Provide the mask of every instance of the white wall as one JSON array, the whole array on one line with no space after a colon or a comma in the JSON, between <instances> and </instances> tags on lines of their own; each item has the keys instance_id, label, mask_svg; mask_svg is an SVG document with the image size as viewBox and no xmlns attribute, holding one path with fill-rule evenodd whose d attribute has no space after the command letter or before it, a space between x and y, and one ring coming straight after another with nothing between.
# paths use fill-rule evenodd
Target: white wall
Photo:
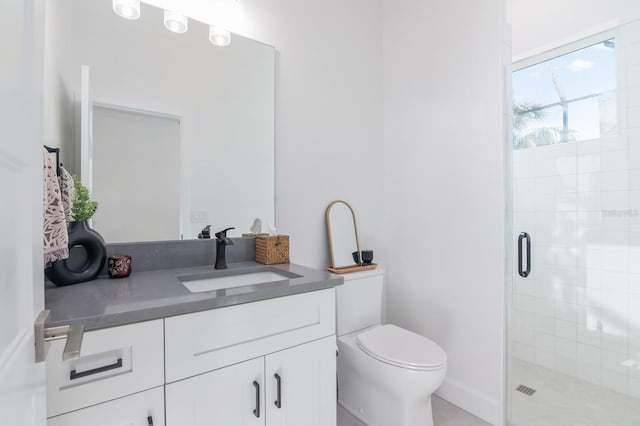
<instances>
[{"instance_id":1,"label":"white wall","mask_svg":"<svg viewBox=\"0 0 640 426\"><path fill-rule=\"evenodd\" d=\"M536 1L522 0L507 0L507 19L512 28L514 60L522 59L551 49L633 20L640 18L640 2L633 0L565 0L561 1L553 0L540 0Z\"/></svg>"},{"instance_id":2,"label":"white wall","mask_svg":"<svg viewBox=\"0 0 640 426\"><path fill-rule=\"evenodd\" d=\"M505 153L503 65L509 53L502 0L486 0L471 2L424 2L416 0L400 2L384 1L384 121L385 225L387 248L387 315L389 321L429 337L441 345L447 352L449 368L445 383L438 393L463 408L495 424L501 422L503 369L504 213L505 208L503 166Z\"/></svg>"},{"instance_id":3,"label":"white wall","mask_svg":"<svg viewBox=\"0 0 640 426\"><path fill-rule=\"evenodd\" d=\"M325 208L332 200L343 199L349 202L355 211L361 247L374 249L377 262L384 262L383 217L383 127L381 1L377 0L326 0L268 1L244 0L248 31L246 35L276 47L276 215L280 232L291 235L291 262L322 268L330 264L324 218Z\"/></svg>"}]
</instances>

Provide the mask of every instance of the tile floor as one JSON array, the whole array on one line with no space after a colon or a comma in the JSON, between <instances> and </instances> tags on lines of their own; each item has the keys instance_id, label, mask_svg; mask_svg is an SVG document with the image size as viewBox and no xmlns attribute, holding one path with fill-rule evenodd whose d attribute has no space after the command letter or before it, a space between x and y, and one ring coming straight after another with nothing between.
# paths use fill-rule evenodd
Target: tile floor
<instances>
[{"instance_id":1,"label":"tile floor","mask_svg":"<svg viewBox=\"0 0 640 426\"><path fill-rule=\"evenodd\" d=\"M537 390L531 397L512 390L512 419L509 426L640 426L640 400L576 378L566 375L520 360L514 360L512 373L514 381L510 387L515 388L520 383Z\"/></svg>"},{"instance_id":2,"label":"tile floor","mask_svg":"<svg viewBox=\"0 0 640 426\"><path fill-rule=\"evenodd\" d=\"M513 387L523 384L537 390L533 396L528 396L512 390L512 419L509 423L510 426L640 426L640 400L554 371L519 360L513 360ZM489 424L442 399L434 395L432 399L434 426L490 426ZM366 426L338 405L338 416L337 426Z\"/></svg>"},{"instance_id":3,"label":"tile floor","mask_svg":"<svg viewBox=\"0 0 640 426\"><path fill-rule=\"evenodd\" d=\"M458 407L434 395L432 397L432 405L434 421L434 426L490 426L489 424L470 414ZM339 405L338 404L337 417L337 426L366 426Z\"/></svg>"}]
</instances>

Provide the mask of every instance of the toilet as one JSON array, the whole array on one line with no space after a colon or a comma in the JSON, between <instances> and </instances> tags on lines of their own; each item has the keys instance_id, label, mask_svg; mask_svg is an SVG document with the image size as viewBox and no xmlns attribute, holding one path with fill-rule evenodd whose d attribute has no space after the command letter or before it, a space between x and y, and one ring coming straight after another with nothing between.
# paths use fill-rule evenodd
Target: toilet
<instances>
[{"instance_id":1,"label":"toilet","mask_svg":"<svg viewBox=\"0 0 640 426\"><path fill-rule=\"evenodd\" d=\"M382 269L344 274L344 285L336 287L336 303L338 355L337 365L338 375L338 396L339 404L364 423L371 426L433 426L431 395L443 382L447 367L446 353L437 344L422 336L391 324L381 325L382 294L384 274Z\"/></svg>"}]
</instances>

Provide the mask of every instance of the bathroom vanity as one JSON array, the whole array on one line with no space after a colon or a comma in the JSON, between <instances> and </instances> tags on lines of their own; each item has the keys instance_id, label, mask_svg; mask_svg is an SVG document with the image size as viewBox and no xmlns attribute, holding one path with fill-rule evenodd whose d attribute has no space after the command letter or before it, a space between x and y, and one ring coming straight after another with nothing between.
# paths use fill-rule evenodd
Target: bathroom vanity
<instances>
[{"instance_id":1,"label":"bathroom vanity","mask_svg":"<svg viewBox=\"0 0 640 426\"><path fill-rule=\"evenodd\" d=\"M69 287L50 287L46 289L47 307L52 312L47 325L82 324L85 330L80 359L63 361L64 341L52 341L47 359L47 414L49 426L104 425L167 426L185 426L210 424L237 425L333 425L336 420L336 389L335 286L342 284L342 277L295 265L266 266L242 261L223 271L213 271L212 267L181 268L134 273L128 278L117 280L102 279ZM251 276L272 281L252 283ZM234 284L224 289L225 282Z\"/></svg>"}]
</instances>

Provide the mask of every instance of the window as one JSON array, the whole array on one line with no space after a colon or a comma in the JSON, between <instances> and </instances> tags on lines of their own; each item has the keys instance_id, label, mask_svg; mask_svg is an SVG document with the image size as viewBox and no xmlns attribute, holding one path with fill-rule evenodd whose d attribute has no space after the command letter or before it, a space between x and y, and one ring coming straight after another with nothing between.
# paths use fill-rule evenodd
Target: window
<instances>
[{"instance_id":1,"label":"window","mask_svg":"<svg viewBox=\"0 0 640 426\"><path fill-rule=\"evenodd\" d=\"M553 144L595 139L617 134L616 107L616 94L615 39L612 38L599 43L513 72L513 142L515 150Z\"/></svg>"}]
</instances>

